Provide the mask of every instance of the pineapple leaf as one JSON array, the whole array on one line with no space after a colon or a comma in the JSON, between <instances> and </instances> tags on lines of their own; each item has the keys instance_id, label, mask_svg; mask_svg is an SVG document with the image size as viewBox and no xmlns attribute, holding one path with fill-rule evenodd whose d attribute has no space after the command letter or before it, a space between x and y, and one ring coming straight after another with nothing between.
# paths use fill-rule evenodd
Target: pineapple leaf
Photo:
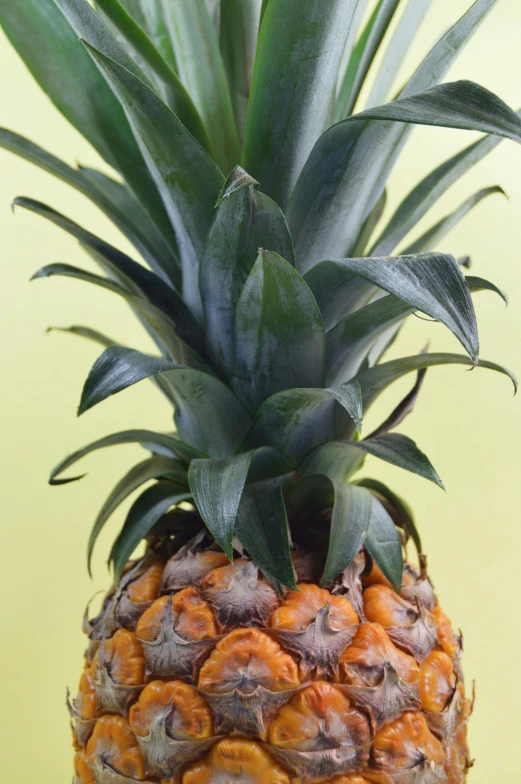
<instances>
[{"instance_id":1,"label":"pineapple leaf","mask_svg":"<svg viewBox=\"0 0 521 784\"><path fill-rule=\"evenodd\" d=\"M93 146L105 160L123 176L141 203L150 213L167 238L172 232L163 204L120 105L100 73L78 42L76 32L53 0L24 0L23 4L15 0L3 0L0 6L0 24L38 83L63 115Z\"/></svg>"},{"instance_id":2,"label":"pineapple leaf","mask_svg":"<svg viewBox=\"0 0 521 784\"><path fill-rule=\"evenodd\" d=\"M210 133L215 159L223 171L228 172L240 162L240 151L230 95L215 29L204 0L191 0L190 4L182 0L162 0L162 8L176 58L179 76L192 97L208 133Z\"/></svg>"},{"instance_id":3,"label":"pineapple leaf","mask_svg":"<svg viewBox=\"0 0 521 784\"><path fill-rule=\"evenodd\" d=\"M393 294L413 307L440 321L450 329L473 359L477 358L479 346L475 313L466 280L453 256L437 253L378 258L346 259L333 262L344 273L347 286L353 273L364 279L373 286ZM327 333L326 345L329 356L328 368L336 371L339 354L344 356L343 343L353 335L358 338L365 319L355 314L342 321L331 331ZM386 301L381 306L373 305L367 316L380 308L385 309ZM324 275L330 266L325 262ZM394 318L391 305L389 319ZM313 278L318 279L318 271ZM324 320L330 321L325 315Z\"/></svg>"},{"instance_id":4,"label":"pineapple leaf","mask_svg":"<svg viewBox=\"0 0 521 784\"><path fill-rule=\"evenodd\" d=\"M391 517L374 495L372 501L372 512L370 525L364 542L366 549L396 590L400 591L403 572L403 559L401 541L395 525Z\"/></svg>"},{"instance_id":5,"label":"pineapple leaf","mask_svg":"<svg viewBox=\"0 0 521 784\"><path fill-rule=\"evenodd\" d=\"M177 317L179 324L180 331L186 333L184 326L187 321L190 325L189 330L193 340L195 322L195 336L197 340L197 323L179 296L172 288L167 286L154 274L108 243L102 240L61 214L44 204L24 197L19 197L14 200L13 205L22 207L48 220L77 239L83 245L92 250L107 263L107 269L114 270L128 280L140 291L157 307L171 317Z\"/></svg>"},{"instance_id":6,"label":"pineapple leaf","mask_svg":"<svg viewBox=\"0 0 521 784\"><path fill-rule=\"evenodd\" d=\"M373 256L387 255L393 251L401 241L446 191L455 182L488 154L502 141L503 137L489 135L470 145L443 163L427 175L407 196L398 207L390 220L374 244L368 255ZM516 113L521 119L521 109Z\"/></svg>"},{"instance_id":7,"label":"pineapple leaf","mask_svg":"<svg viewBox=\"0 0 521 784\"><path fill-rule=\"evenodd\" d=\"M239 140L242 145L245 132L247 111L260 22L261 0L221 0L220 7L221 18L220 33L220 47L235 116Z\"/></svg>"},{"instance_id":8,"label":"pineapple leaf","mask_svg":"<svg viewBox=\"0 0 521 784\"><path fill-rule=\"evenodd\" d=\"M388 432L393 429L399 426L404 420L414 409L423 385L427 371L425 367L418 371L416 380L412 388L397 405L391 412L389 416L368 436L366 440L370 440L375 437Z\"/></svg>"},{"instance_id":9,"label":"pineapple leaf","mask_svg":"<svg viewBox=\"0 0 521 784\"><path fill-rule=\"evenodd\" d=\"M295 462L299 461L314 448L325 441L334 439L338 422L337 402L343 407L358 430L362 428L362 404L360 390L357 384L353 383L326 389L291 389L282 391L268 398L261 407L248 440L256 445L268 444Z\"/></svg>"},{"instance_id":10,"label":"pineapple leaf","mask_svg":"<svg viewBox=\"0 0 521 784\"><path fill-rule=\"evenodd\" d=\"M89 538L87 553L87 562L89 575L92 576L91 566L92 556L95 544L106 522L116 510L133 492L146 483L154 479L167 478L179 485L185 485L188 493L188 481L186 469L181 467L177 461L161 456L154 455L131 468L116 485L103 505L96 519Z\"/></svg>"},{"instance_id":11,"label":"pineapple leaf","mask_svg":"<svg viewBox=\"0 0 521 784\"><path fill-rule=\"evenodd\" d=\"M59 475L87 455L94 451L115 445L128 444L141 444L151 451L157 449L159 454L166 456L174 460L178 459L187 464L192 460L202 456L201 453L171 435L159 433L153 431L137 429L112 434L104 437L78 450L67 457L56 466L51 473L49 481L50 485L62 484L77 481L85 475L62 479L58 479Z\"/></svg>"},{"instance_id":12,"label":"pineapple leaf","mask_svg":"<svg viewBox=\"0 0 521 784\"><path fill-rule=\"evenodd\" d=\"M389 361L359 373L356 378L362 390L364 411L371 405L381 392L396 380L409 373L433 366L457 364L467 366L490 369L508 376L514 385L514 390L517 391L517 381L513 373L498 364L480 359L476 366L471 359L464 355L444 353L421 354Z\"/></svg>"},{"instance_id":13,"label":"pineapple leaf","mask_svg":"<svg viewBox=\"0 0 521 784\"><path fill-rule=\"evenodd\" d=\"M7 129L0 129L0 146L16 154L55 176L75 188L93 202L112 221L143 256L155 273L177 287L181 282L178 268L179 262L173 248L169 246L164 237L149 215L144 211L128 188L103 174L94 170L83 168L79 170L73 168L27 139Z\"/></svg>"},{"instance_id":14,"label":"pineapple leaf","mask_svg":"<svg viewBox=\"0 0 521 784\"><path fill-rule=\"evenodd\" d=\"M55 276L70 277L102 287L124 298L141 320L162 351L174 361L207 370L207 367L202 359L185 343L180 339L176 331L174 323L163 311L153 305L145 299L122 285L111 280L67 264L55 263L40 269L32 276L31 280Z\"/></svg>"},{"instance_id":15,"label":"pineapple leaf","mask_svg":"<svg viewBox=\"0 0 521 784\"><path fill-rule=\"evenodd\" d=\"M401 66L419 28L434 0L408 0L408 4L400 20L385 52L383 59L380 64L370 94L367 104L368 107L375 106L384 103L388 98Z\"/></svg>"},{"instance_id":16,"label":"pineapple leaf","mask_svg":"<svg viewBox=\"0 0 521 784\"><path fill-rule=\"evenodd\" d=\"M162 0L124 0L124 5L142 28L144 28L160 53L173 71L177 73L177 64L170 37L166 26L164 13L162 7Z\"/></svg>"},{"instance_id":17,"label":"pineapple leaf","mask_svg":"<svg viewBox=\"0 0 521 784\"><path fill-rule=\"evenodd\" d=\"M509 301L506 293L494 284L483 278L475 276L466 276L467 285L472 292L486 291L490 291L497 294L504 302L507 306Z\"/></svg>"},{"instance_id":18,"label":"pineapple leaf","mask_svg":"<svg viewBox=\"0 0 521 784\"><path fill-rule=\"evenodd\" d=\"M430 250L438 246L439 242L479 203L484 199L491 195L499 193L506 196L505 191L499 186L492 186L480 190L467 199L453 212L443 218L413 242L404 250L404 254L417 253Z\"/></svg>"},{"instance_id":19,"label":"pineapple leaf","mask_svg":"<svg viewBox=\"0 0 521 784\"><path fill-rule=\"evenodd\" d=\"M190 488L196 505L208 529L231 561L233 560L233 552L232 541L237 513L252 460L259 451L271 451L261 447L260 450L253 450L223 459L195 460L190 464L189 475Z\"/></svg>"},{"instance_id":20,"label":"pineapple leaf","mask_svg":"<svg viewBox=\"0 0 521 784\"><path fill-rule=\"evenodd\" d=\"M293 193L288 213L288 220L295 244L299 267L306 271L321 258L350 256L365 220L384 189L386 181L411 129L411 125L380 123L367 119L362 115L356 115L329 129L320 139L309 158ZM402 92L401 96L410 96L436 85L443 77L465 44L471 37L497 0L477 0L467 13L438 41L419 67ZM452 111L445 117L440 103L436 112L436 124L443 125L452 118ZM419 123L418 111L414 122ZM359 183L357 188L352 187L353 182Z\"/></svg>"},{"instance_id":21,"label":"pineapple leaf","mask_svg":"<svg viewBox=\"0 0 521 784\"><path fill-rule=\"evenodd\" d=\"M405 532L408 538L412 538L419 556L423 551L420 535L418 531L411 511L405 502L380 481L368 478L357 480L356 485L367 488L379 494L394 507L399 516L399 520L396 524L400 526Z\"/></svg>"},{"instance_id":22,"label":"pineapple leaf","mask_svg":"<svg viewBox=\"0 0 521 784\"><path fill-rule=\"evenodd\" d=\"M198 282L198 265L204 242L213 218L213 208L223 183L223 176L210 158L157 95L128 71L85 43L86 47L122 103L134 133L160 192L177 235L183 269L183 297L189 308L200 317L201 309Z\"/></svg>"},{"instance_id":23,"label":"pineapple leaf","mask_svg":"<svg viewBox=\"0 0 521 784\"><path fill-rule=\"evenodd\" d=\"M367 24L355 46L340 88L335 110L335 121L340 121L352 114L354 108L370 68L389 26L400 3L400 0L379 0Z\"/></svg>"},{"instance_id":24,"label":"pineapple leaf","mask_svg":"<svg viewBox=\"0 0 521 784\"><path fill-rule=\"evenodd\" d=\"M244 439L251 427L251 418L226 385L210 374L157 357L147 355L133 349L115 346L106 350L98 359L90 372L84 387L78 414L82 413L109 397L150 376L161 374L165 380L175 405L175 423L183 441L190 444L204 456L217 457L227 457L234 453Z\"/></svg>"},{"instance_id":25,"label":"pineapple leaf","mask_svg":"<svg viewBox=\"0 0 521 784\"><path fill-rule=\"evenodd\" d=\"M73 325L69 327L48 327L46 333L57 332L67 333L93 341L107 348L111 346L116 345L117 341L113 340L102 333L88 327L77 325Z\"/></svg>"},{"instance_id":26,"label":"pineapple leaf","mask_svg":"<svg viewBox=\"0 0 521 784\"><path fill-rule=\"evenodd\" d=\"M273 201L257 190L258 184L238 166L228 179L221 195L215 219L209 234L200 266L199 280L206 326L206 338L208 351L216 366L230 377L233 371L235 331L235 309L244 285L258 256L259 247L275 252L294 265L293 247L284 215Z\"/></svg>"},{"instance_id":27,"label":"pineapple leaf","mask_svg":"<svg viewBox=\"0 0 521 784\"><path fill-rule=\"evenodd\" d=\"M351 442L351 447L361 450L371 455L403 469L416 474L436 484L441 488L445 489L442 482L426 455L419 449L413 440L403 434L393 433L382 433L378 435L374 435L362 441Z\"/></svg>"},{"instance_id":28,"label":"pineapple leaf","mask_svg":"<svg viewBox=\"0 0 521 784\"><path fill-rule=\"evenodd\" d=\"M314 144L324 129L346 40L357 4L355 0L330 0L325 4L310 0L270 0L265 10L259 36L248 113L242 166L261 183L261 188L285 210L294 185Z\"/></svg>"},{"instance_id":29,"label":"pineapple leaf","mask_svg":"<svg viewBox=\"0 0 521 784\"><path fill-rule=\"evenodd\" d=\"M329 479L334 491L334 500L331 518L331 528L326 561L321 579L321 585L326 585L335 578L350 564L361 549L370 527L373 511L373 504L371 494L363 488Z\"/></svg>"},{"instance_id":30,"label":"pineapple leaf","mask_svg":"<svg viewBox=\"0 0 521 784\"><path fill-rule=\"evenodd\" d=\"M275 584L281 583L285 587L292 589L296 588L294 573L291 556L288 524L282 490L285 476L249 484L245 486L237 514L235 532L239 540L269 580Z\"/></svg>"},{"instance_id":31,"label":"pineapple leaf","mask_svg":"<svg viewBox=\"0 0 521 784\"><path fill-rule=\"evenodd\" d=\"M211 144L200 116L189 94L177 75L171 68L149 38L146 33L135 21L118 0L97 0L97 5L116 28L128 44L135 60L142 59L149 68L156 78L166 103L187 129L208 153L212 154ZM91 43L96 43L90 38Z\"/></svg>"},{"instance_id":32,"label":"pineapple leaf","mask_svg":"<svg viewBox=\"0 0 521 784\"><path fill-rule=\"evenodd\" d=\"M245 284L236 308L236 335L234 385L237 393L252 412L258 410L264 400L279 391L297 387L321 387L323 382L324 342L324 332L322 320L314 298L306 283L289 263L275 253L261 251Z\"/></svg>"},{"instance_id":33,"label":"pineapple leaf","mask_svg":"<svg viewBox=\"0 0 521 784\"><path fill-rule=\"evenodd\" d=\"M319 446L305 458L298 467L298 472L306 476L316 473L324 474L337 481L345 481L362 466L364 459L360 452L369 454L431 481L443 488L443 484L426 456L411 439L401 434L386 433L360 441L339 440L335 441L330 441Z\"/></svg>"},{"instance_id":34,"label":"pineapple leaf","mask_svg":"<svg viewBox=\"0 0 521 784\"><path fill-rule=\"evenodd\" d=\"M162 480L146 490L138 498L131 507L122 529L113 546L111 554L115 583L119 582L124 568L128 560L143 538L147 536L159 521L171 507L184 501L191 500L191 494L171 482Z\"/></svg>"}]
</instances>

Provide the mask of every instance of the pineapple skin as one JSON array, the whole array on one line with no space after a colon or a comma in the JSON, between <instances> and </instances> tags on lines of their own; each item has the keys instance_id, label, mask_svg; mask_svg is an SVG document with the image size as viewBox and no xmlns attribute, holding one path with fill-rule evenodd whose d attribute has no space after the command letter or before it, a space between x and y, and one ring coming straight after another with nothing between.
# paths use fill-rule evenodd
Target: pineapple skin
<instances>
[{"instance_id":1,"label":"pineapple skin","mask_svg":"<svg viewBox=\"0 0 521 784\"><path fill-rule=\"evenodd\" d=\"M342 575L323 589L316 584L321 564L315 552L295 551L291 554L300 590L277 595L251 560L240 558L231 564L223 553L191 542L170 558L155 551L129 564L119 586L108 593L99 616L84 623L89 642L77 697L69 704L76 752L74 784L129 784L135 781L175 784L462 784L471 765L466 737L471 705L465 694L461 669L461 642L438 603L427 574L406 563L401 594L397 594L371 559L362 551Z\"/></svg>"}]
</instances>

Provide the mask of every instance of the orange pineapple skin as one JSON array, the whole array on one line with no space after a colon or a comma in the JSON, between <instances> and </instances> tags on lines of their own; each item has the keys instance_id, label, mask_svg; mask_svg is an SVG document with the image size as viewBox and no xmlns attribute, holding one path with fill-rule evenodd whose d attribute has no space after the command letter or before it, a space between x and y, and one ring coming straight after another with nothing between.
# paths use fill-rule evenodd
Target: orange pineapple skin
<instances>
[{"instance_id":1,"label":"orange pineapple skin","mask_svg":"<svg viewBox=\"0 0 521 784\"><path fill-rule=\"evenodd\" d=\"M465 694L460 662L462 645L437 601L427 575L406 564L400 595L362 551L340 577L324 588L317 586L319 558L296 551L294 561L298 588L279 597L250 560L240 558L231 566L219 552L193 545L168 560L153 553L127 567L121 585L109 593L99 616L84 625L90 639L77 695L70 705L75 751L74 784L260 784L464 784L471 764L466 738L471 705Z\"/></svg>"}]
</instances>

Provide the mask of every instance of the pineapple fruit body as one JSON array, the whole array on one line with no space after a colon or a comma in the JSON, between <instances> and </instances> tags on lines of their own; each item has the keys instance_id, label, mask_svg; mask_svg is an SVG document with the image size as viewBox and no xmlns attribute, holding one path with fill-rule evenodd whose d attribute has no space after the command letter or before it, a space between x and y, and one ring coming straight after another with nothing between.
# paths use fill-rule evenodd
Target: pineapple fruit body
<instances>
[{"instance_id":1,"label":"pineapple fruit body","mask_svg":"<svg viewBox=\"0 0 521 784\"><path fill-rule=\"evenodd\" d=\"M292 551L298 589L277 594L250 559L238 558L231 564L223 553L190 542L170 558L158 551L130 564L119 586L107 596L100 615L88 624L89 643L77 698L70 705L76 751L75 784L129 784L134 781L191 784L461 784L471 763L465 737L471 706L465 694L460 664L461 644L438 603L427 574L406 563L399 595L363 550L339 577L323 588L318 586L320 560L315 552Z\"/></svg>"}]
</instances>

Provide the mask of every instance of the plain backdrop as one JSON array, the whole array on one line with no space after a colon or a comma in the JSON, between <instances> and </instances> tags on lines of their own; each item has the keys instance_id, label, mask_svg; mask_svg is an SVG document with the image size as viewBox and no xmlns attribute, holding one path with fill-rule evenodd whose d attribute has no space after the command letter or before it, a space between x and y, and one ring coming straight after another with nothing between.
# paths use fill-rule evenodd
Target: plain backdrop
<instances>
[{"instance_id":1,"label":"plain backdrop","mask_svg":"<svg viewBox=\"0 0 521 784\"><path fill-rule=\"evenodd\" d=\"M100 351L96 345L61 333L45 335L47 325L89 324L125 343L148 349L149 341L124 305L112 294L76 281L55 279L28 282L33 271L54 261L90 266L75 241L34 215L9 209L12 198L20 194L42 200L124 250L130 250L118 232L85 198L30 165L0 150L0 424L1 504L0 549L1 641L0 645L2 778L5 782L51 784L70 781L72 755L64 692L68 684L75 693L85 644L81 631L82 612L91 597L110 583L104 560L125 508L110 522L97 548L93 582L86 573L85 550L90 525L110 487L138 456L138 448L118 447L89 457L83 466L89 475L79 483L53 489L45 483L50 470L65 454L107 433L130 427L171 429L171 411L149 383L139 384L78 419L75 413L84 377ZM519 770L520 634L519 552L521 548L521 406L506 378L485 370L430 369L418 406L401 428L425 450L446 483L447 494L422 480L368 458L364 473L387 482L413 505L422 534L436 588L455 625L464 629L466 679L477 681L477 699L470 736L477 767L469 774L471 784L511 781ZM495 196L479 205L443 242L439 250L472 256L474 273L489 278L511 295L509 309L493 294L483 293L476 298L481 338L481 356L521 370L521 147L506 141L451 190L421 224L422 231L482 186L501 184L510 198ZM101 165L95 153L63 119L43 95L5 39L0 38L0 124L24 134L67 161ZM493 90L516 109L521 103L521 2L501 0L447 77L472 79ZM416 129L390 181L392 206L435 165L477 137L471 133L438 129ZM469 0L436 0L400 74L402 79L443 31L469 6ZM418 353L430 336L432 350L459 350L454 339L440 326L413 317L400 341L400 354ZM382 398L366 427L380 421L411 383L411 377Z\"/></svg>"}]
</instances>

